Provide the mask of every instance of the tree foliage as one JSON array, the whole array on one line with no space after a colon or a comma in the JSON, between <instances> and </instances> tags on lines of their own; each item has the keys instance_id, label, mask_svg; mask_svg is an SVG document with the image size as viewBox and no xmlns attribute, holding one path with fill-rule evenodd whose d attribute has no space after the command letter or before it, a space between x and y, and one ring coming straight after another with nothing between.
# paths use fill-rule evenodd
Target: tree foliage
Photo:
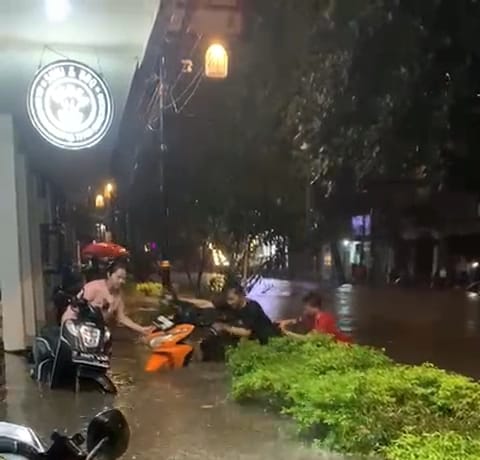
<instances>
[{"instance_id":1,"label":"tree foliage","mask_svg":"<svg viewBox=\"0 0 480 460\"><path fill-rule=\"evenodd\" d=\"M190 250L211 237L228 245L246 240L253 234L284 235L293 240L303 238L311 204L306 199L306 189L315 188L318 230L339 232L332 217L341 208L348 214L345 204L351 203L362 182L370 178L402 178L421 177L436 186L444 182L448 170L461 170L475 163L471 154L477 138L472 115L467 128L461 123L462 116L472 108L472 95L478 95L476 73L479 69L476 47L480 7L472 0L423 0L264 0L250 2L247 9L245 36L230 48L232 65L229 78L224 82L203 82L183 115L169 118L169 182L172 228L178 246ZM476 177L473 173L469 183L475 187Z\"/></svg>"}]
</instances>

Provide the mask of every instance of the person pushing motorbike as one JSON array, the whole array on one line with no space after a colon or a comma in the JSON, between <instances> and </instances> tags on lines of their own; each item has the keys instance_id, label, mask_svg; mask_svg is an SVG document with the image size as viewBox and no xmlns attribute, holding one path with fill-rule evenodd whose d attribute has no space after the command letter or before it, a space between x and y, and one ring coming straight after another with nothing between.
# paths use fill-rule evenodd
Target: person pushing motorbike
<instances>
[{"instance_id":1,"label":"person pushing motorbike","mask_svg":"<svg viewBox=\"0 0 480 460\"><path fill-rule=\"evenodd\" d=\"M223 323L217 323L213 326L218 330L237 338L245 338L258 340L262 345L268 343L268 339L281 335L279 330L266 314L258 302L248 299L242 287L238 286L230 288L227 292L227 303L232 310L234 318L239 322L238 327Z\"/></svg>"},{"instance_id":2,"label":"person pushing motorbike","mask_svg":"<svg viewBox=\"0 0 480 460\"><path fill-rule=\"evenodd\" d=\"M153 326L144 327L134 321L125 314L125 305L122 297L121 290L126 281L127 275L127 269L126 264L121 261L114 261L108 266L105 278L88 282L84 286L79 295L95 307L101 309L103 315L107 323L116 320L116 322L145 337L152 332ZM69 306L62 316L62 325L65 321L77 318L77 312L74 307Z\"/></svg>"}]
</instances>

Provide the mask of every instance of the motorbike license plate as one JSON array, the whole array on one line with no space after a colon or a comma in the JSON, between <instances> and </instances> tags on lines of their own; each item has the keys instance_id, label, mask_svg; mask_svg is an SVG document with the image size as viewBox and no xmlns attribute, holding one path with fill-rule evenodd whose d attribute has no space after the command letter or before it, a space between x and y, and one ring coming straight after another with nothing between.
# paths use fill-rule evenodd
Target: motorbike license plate
<instances>
[{"instance_id":1,"label":"motorbike license plate","mask_svg":"<svg viewBox=\"0 0 480 460\"><path fill-rule=\"evenodd\" d=\"M98 355L87 353L80 352L73 356L72 359L73 363L78 364L82 364L95 365L103 367L109 367L110 362L110 358L106 355Z\"/></svg>"}]
</instances>

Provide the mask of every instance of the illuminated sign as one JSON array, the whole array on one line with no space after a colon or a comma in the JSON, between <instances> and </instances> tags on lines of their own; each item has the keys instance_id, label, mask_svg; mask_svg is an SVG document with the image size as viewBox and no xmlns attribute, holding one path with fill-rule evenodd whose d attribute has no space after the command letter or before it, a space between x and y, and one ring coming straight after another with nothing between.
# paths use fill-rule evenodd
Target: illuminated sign
<instances>
[{"instance_id":1,"label":"illuminated sign","mask_svg":"<svg viewBox=\"0 0 480 460\"><path fill-rule=\"evenodd\" d=\"M370 236L371 232L371 215L361 215L352 217L352 228L353 234L357 237Z\"/></svg>"},{"instance_id":2,"label":"illuminated sign","mask_svg":"<svg viewBox=\"0 0 480 460\"><path fill-rule=\"evenodd\" d=\"M73 61L56 61L42 68L35 77L29 89L27 105L29 117L32 123L41 136L50 143L63 149L74 150L86 149L93 146L102 140L110 128L113 117L113 100L109 89L104 80L93 70L83 64Z\"/></svg>"}]
</instances>

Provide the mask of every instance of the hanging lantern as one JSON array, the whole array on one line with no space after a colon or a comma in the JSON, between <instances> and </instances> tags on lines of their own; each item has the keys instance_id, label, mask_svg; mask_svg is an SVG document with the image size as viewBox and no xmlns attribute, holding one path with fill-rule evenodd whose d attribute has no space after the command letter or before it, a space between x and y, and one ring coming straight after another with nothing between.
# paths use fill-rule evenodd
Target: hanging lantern
<instances>
[{"instance_id":1,"label":"hanging lantern","mask_svg":"<svg viewBox=\"0 0 480 460\"><path fill-rule=\"evenodd\" d=\"M224 46L218 43L214 43L208 47L205 57L205 73L206 77L214 79L223 79L227 78L228 74L229 58L228 53Z\"/></svg>"}]
</instances>

